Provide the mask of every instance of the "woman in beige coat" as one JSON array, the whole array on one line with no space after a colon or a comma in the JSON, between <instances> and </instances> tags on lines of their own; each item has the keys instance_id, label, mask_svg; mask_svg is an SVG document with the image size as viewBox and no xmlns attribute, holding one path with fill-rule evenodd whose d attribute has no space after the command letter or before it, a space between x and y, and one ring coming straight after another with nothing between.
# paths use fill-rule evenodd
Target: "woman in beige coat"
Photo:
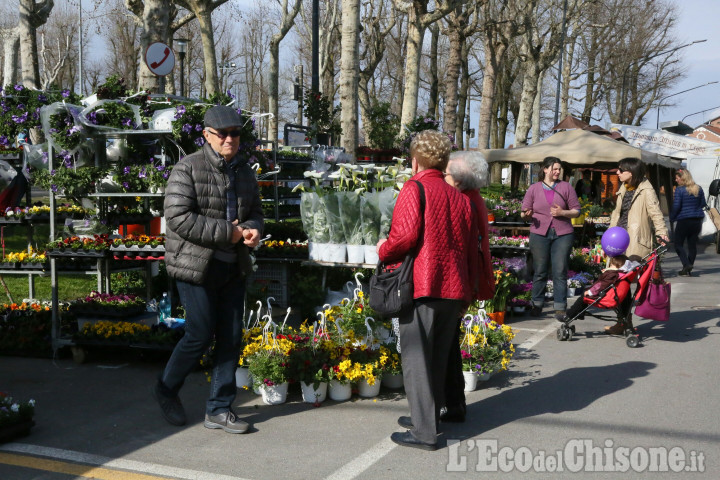
<instances>
[{"instance_id":1,"label":"woman in beige coat","mask_svg":"<svg viewBox=\"0 0 720 480\"><path fill-rule=\"evenodd\" d=\"M623 183L617 193L616 205L611 215L610 222L610 227L619 226L627 230L630 238L630 242L625 253L629 260L639 261L652 251L655 237L660 237L663 242L669 242L668 234L663 214L660 209L658 198L649 180L645 177L646 173L645 164L638 159L632 158L625 158L620 160L617 172L619 180ZM606 327L606 332L612 334L622 334L624 329L622 322L610 327ZM622 306L622 313L627 314L632 302L632 296L628 294Z\"/></svg>"}]
</instances>

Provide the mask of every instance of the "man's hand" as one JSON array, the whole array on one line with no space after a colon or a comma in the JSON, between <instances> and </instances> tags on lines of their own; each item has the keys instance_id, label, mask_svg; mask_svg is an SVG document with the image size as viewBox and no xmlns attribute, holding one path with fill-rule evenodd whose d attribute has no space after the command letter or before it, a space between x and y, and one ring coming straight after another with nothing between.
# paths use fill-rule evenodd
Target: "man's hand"
<instances>
[{"instance_id":1,"label":"man's hand","mask_svg":"<svg viewBox=\"0 0 720 480\"><path fill-rule=\"evenodd\" d=\"M233 229L231 243L234 244L238 243L238 242L244 238L244 229L238 225L238 220L233 220L232 224L234 228Z\"/></svg>"},{"instance_id":2,"label":"man's hand","mask_svg":"<svg viewBox=\"0 0 720 480\"><path fill-rule=\"evenodd\" d=\"M258 246L260 239L260 232L256 229L244 229L242 234L244 239L244 244L251 248Z\"/></svg>"}]
</instances>

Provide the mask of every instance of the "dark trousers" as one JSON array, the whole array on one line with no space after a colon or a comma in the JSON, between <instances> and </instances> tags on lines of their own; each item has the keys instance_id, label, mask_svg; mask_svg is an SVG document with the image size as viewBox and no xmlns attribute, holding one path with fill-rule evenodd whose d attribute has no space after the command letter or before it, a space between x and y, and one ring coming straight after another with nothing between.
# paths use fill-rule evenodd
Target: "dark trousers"
<instances>
[{"instance_id":1,"label":"dark trousers","mask_svg":"<svg viewBox=\"0 0 720 480\"><path fill-rule=\"evenodd\" d=\"M399 318L402 368L406 394L414 427L411 432L416 439L426 443L436 443L440 408L445 404L445 377L451 345L453 341L462 302L458 300L423 298L415 300L413 310Z\"/></svg>"},{"instance_id":2,"label":"dark trousers","mask_svg":"<svg viewBox=\"0 0 720 480\"><path fill-rule=\"evenodd\" d=\"M187 376L196 366L213 339L215 343L210 395L206 405L206 414L215 415L229 410L236 395L235 370L238 364L242 343L245 287L245 279L240 273L236 264L212 260L206 280L201 286L181 281L176 281L181 302L186 311L185 334L176 346L161 377L162 386L169 395L177 395Z\"/></svg>"},{"instance_id":3,"label":"dark trousers","mask_svg":"<svg viewBox=\"0 0 720 480\"><path fill-rule=\"evenodd\" d=\"M456 324L453 339L450 348L447 367L445 385L445 406L449 409L465 409L466 405L464 390L464 381L461 351L459 343L460 327L461 318L459 318Z\"/></svg>"},{"instance_id":4,"label":"dark trousers","mask_svg":"<svg viewBox=\"0 0 720 480\"><path fill-rule=\"evenodd\" d=\"M674 235L674 243L675 249L683 267L693 267L697 252L697 246L698 238L702 228L703 217L699 218L689 218L677 220ZM687 241L687 252L684 245Z\"/></svg>"}]
</instances>

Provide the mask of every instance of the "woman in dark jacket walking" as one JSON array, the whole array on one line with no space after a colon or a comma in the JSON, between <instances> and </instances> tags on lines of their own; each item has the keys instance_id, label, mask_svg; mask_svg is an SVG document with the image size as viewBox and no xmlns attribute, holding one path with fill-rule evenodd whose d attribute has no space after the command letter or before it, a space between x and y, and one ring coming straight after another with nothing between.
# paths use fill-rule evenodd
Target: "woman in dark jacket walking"
<instances>
[{"instance_id":1,"label":"woman in dark jacket walking","mask_svg":"<svg viewBox=\"0 0 720 480\"><path fill-rule=\"evenodd\" d=\"M706 200L702 188L695 183L690 172L685 169L679 169L674 176L678 185L674 193L673 207L670 216L670 222L677 222L674 234L674 243L677 254L683 266L678 274L682 276L690 276L697 253L697 241L701 231L704 214L703 210L707 208ZM687 251L684 245L687 241Z\"/></svg>"}]
</instances>

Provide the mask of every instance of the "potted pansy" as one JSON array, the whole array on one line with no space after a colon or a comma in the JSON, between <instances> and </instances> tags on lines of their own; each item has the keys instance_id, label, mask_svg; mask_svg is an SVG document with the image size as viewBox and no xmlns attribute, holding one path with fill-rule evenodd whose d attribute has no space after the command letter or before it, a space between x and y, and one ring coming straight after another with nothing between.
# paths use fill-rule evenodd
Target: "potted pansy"
<instances>
[{"instance_id":1,"label":"potted pansy","mask_svg":"<svg viewBox=\"0 0 720 480\"><path fill-rule=\"evenodd\" d=\"M286 401L289 378L289 353L294 345L293 338L283 334L274 335L266 332L266 335L262 335L253 340L261 346L250 356L246 357L250 374L253 380L253 386L261 391L264 403L271 405L280 404Z\"/></svg>"},{"instance_id":2,"label":"potted pansy","mask_svg":"<svg viewBox=\"0 0 720 480\"><path fill-rule=\"evenodd\" d=\"M36 424L33 420L35 405L35 401L31 399L27 401L18 401L8 394L4 392L0 392L0 444L29 434L31 427Z\"/></svg>"}]
</instances>

